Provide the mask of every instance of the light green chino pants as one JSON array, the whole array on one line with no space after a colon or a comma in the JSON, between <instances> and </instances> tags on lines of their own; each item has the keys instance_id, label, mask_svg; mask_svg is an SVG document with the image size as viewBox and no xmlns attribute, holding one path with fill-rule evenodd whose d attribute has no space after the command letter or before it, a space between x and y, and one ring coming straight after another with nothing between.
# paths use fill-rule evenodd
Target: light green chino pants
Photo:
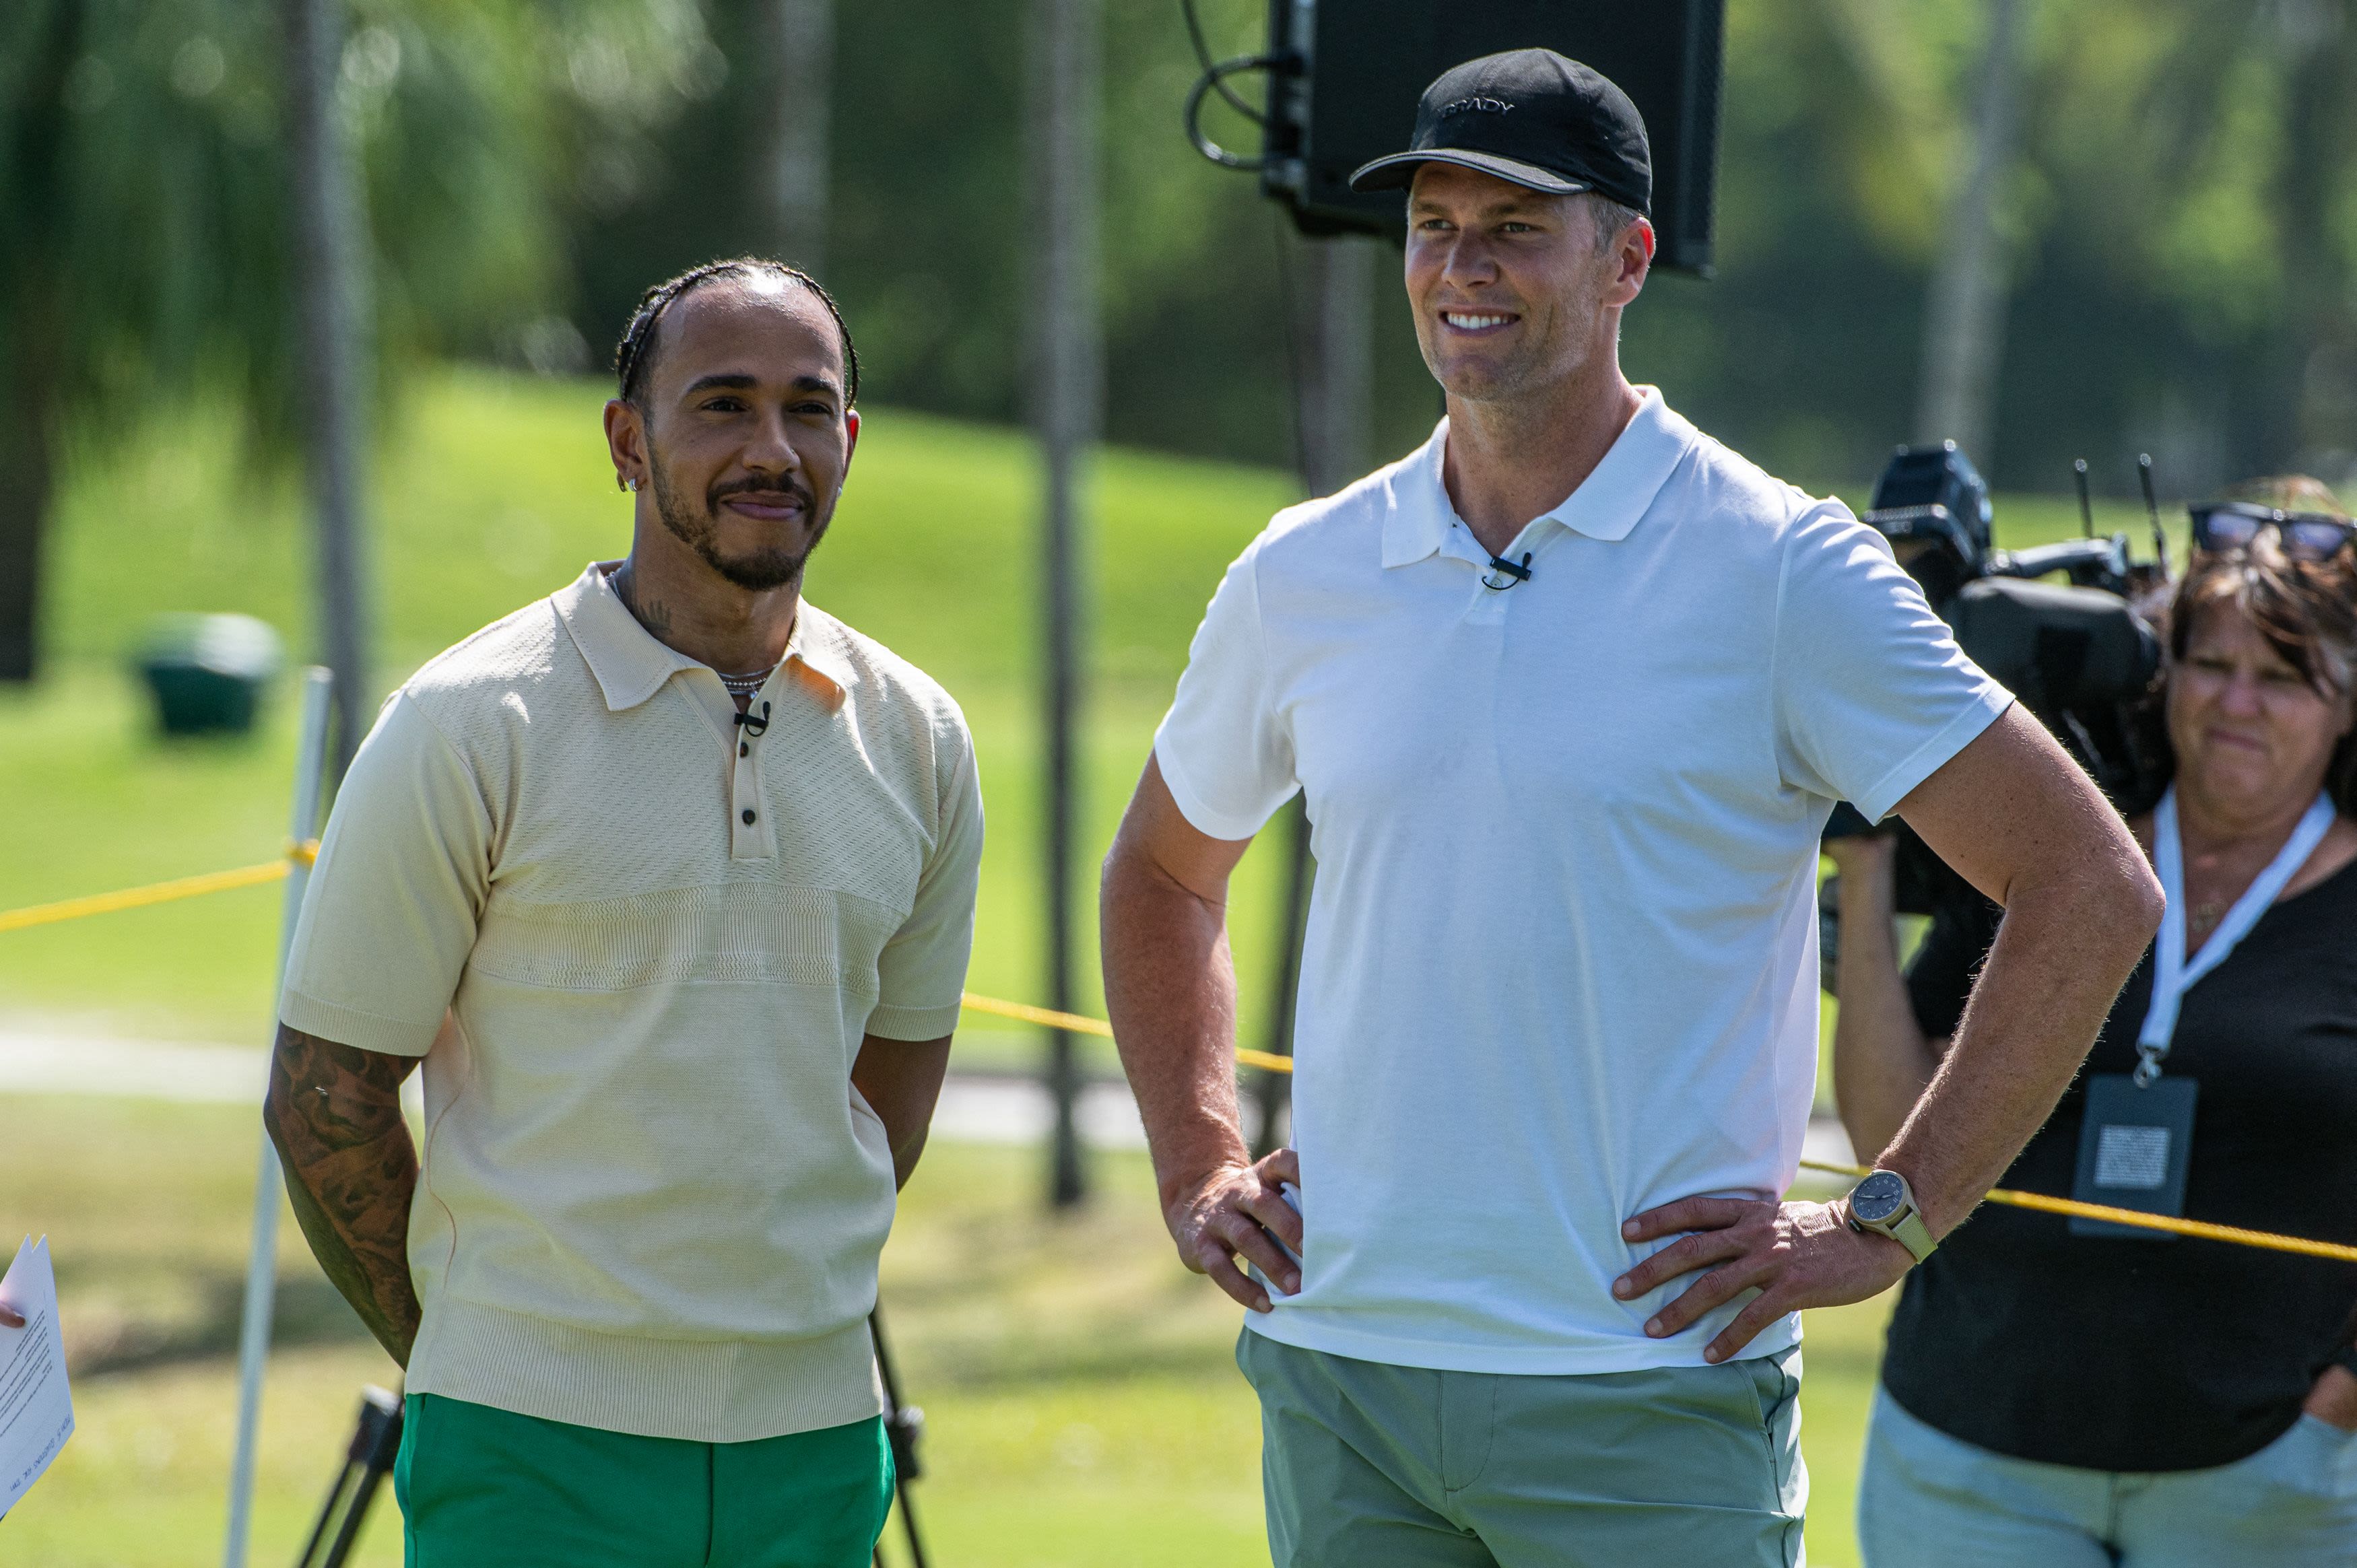
<instances>
[{"instance_id":1,"label":"light green chino pants","mask_svg":"<svg viewBox=\"0 0 2357 1568\"><path fill-rule=\"evenodd\" d=\"M404 1517L406 1568L867 1568L892 1498L893 1465L880 1418L753 1442L715 1444L635 1435L549 1421L430 1394L412 1394L405 1400L404 1428L393 1479Z\"/></svg>"},{"instance_id":2,"label":"light green chino pants","mask_svg":"<svg viewBox=\"0 0 2357 1568\"><path fill-rule=\"evenodd\" d=\"M1799 1448L1799 1349L1717 1366L1577 1376L1495 1375L1434 1370L1357 1360L1284 1345L1245 1329L1237 1359L1261 1398L1267 1528L1275 1568L1798 1568L1807 1480Z\"/></svg>"}]
</instances>

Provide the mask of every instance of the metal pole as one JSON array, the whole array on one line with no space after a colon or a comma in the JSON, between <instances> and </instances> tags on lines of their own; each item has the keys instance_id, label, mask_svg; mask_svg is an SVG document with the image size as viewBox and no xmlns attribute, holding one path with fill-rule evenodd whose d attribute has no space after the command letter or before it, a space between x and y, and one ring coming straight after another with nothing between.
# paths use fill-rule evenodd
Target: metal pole
<instances>
[{"instance_id":1,"label":"metal pole","mask_svg":"<svg viewBox=\"0 0 2357 1568\"><path fill-rule=\"evenodd\" d=\"M825 264L829 208L831 95L834 50L834 0L773 0L770 16L772 55L776 81L770 172L779 256L795 265L822 277Z\"/></svg>"},{"instance_id":2,"label":"metal pole","mask_svg":"<svg viewBox=\"0 0 2357 1568\"><path fill-rule=\"evenodd\" d=\"M319 646L334 681L333 778L339 780L364 733L371 707L368 654L371 635L362 519L365 486L368 286L366 224L336 97L343 40L342 0L284 0L289 48L296 244L304 399L307 414L307 476L316 525Z\"/></svg>"},{"instance_id":3,"label":"metal pole","mask_svg":"<svg viewBox=\"0 0 2357 1568\"><path fill-rule=\"evenodd\" d=\"M1038 231L1044 238L1033 296L1035 417L1044 467L1046 899L1049 1006L1069 1012L1073 1003L1073 832L1080 816L1077 731L1081 703L1083 570L1078 556L1083 460L1098 432L1102 374L1096 286L1099 0L1031 0L1032 123ZM1048 1031L1047 1080L1054 1106L1049 1191L1053 1207L1071 1207L1086 1196L1086 1179L1075 1119L1081 1083L1075 1040L1063 1030Z\"/></svg>"},{"instance_id":4,"label":"metal pole","mask_svg":"<svg viewBox=\"0 0 2357 1568\"><path fill-rule=\"evenodd\" d=\"M1917 436L1924 443L1953 438L1988 473L1996 383L2003 347L2007 263L1996 224L1996 207L2003 181L2013 165L2019 122L2018 104L2023 64L2018 0L1989 0L1989 29L1975 109L1972 164L1947 217L1946 231L1927 298L1922 379L1919 394Z\"/></svg>"},{"instance_id":5,"label":"metal pole","mask_svg":"<svg viewBox=\"0 0 2357 1568\"><path fill-rule=\"evenodd\" d=\"M1364 472L1370 460L1372 390L1372 317L1376 246L1366 239L1337 238L1297 242L1308 286L1297 330L1304 343L1297 394L1303 488L1312 496L1330 495ZM1287 858L1265 1049L1287 1057L1292 1053L1302 942L1314 868L1309 850L1310 825L1298 798L1283 814L1283 846ZM1291 1076L1262 1072L1254 1090L1260 1117L1254 1153L1263 1155L1285 1143Z\"/></svg>"},{"instance_id":6,"label":"metal pole","mask_svg":"<svg viewBox=\"0 0 2357 1568\"><path fill-rule=\"evenodd\" d=\"M245 1568L247 1554L260 1399L269 1345L274 1294L276 1237L282 1192L280 1166L274 1149L266 1134L262 1139L240 1335L238 1412L229 1499L224 1568ZM305 672L289 833L291 843L308 841L316 828L322 799L332 680L329 671L314 666ZM308 867L299 860L291 862L282 902L282 927L277 973L281 983L308 877Z\"/></svg>"}]
</instances>

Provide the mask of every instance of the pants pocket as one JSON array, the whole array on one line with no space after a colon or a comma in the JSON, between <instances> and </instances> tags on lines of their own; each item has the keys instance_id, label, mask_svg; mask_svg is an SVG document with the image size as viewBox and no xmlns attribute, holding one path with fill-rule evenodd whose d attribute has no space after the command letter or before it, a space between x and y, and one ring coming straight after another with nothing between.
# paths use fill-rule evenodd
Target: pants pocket
<instances>
[{"instance_id":1,"label":"pants pocket","mask_svg":"<svg viewBox=\"0 0 2357 1568\"><path fill-rule=\"evenodd\" d=\"M2357 1508L2357 1435L2303 1412L2284 1434L2244 1462L2275 1486L2330 1504Z\"/></svg>"}]
</instances>

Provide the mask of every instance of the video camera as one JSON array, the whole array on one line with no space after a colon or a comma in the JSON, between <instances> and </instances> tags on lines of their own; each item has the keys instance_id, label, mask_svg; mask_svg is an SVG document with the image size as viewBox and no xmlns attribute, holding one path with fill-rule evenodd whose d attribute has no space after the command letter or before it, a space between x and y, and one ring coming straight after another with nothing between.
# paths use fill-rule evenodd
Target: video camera
<instances>
[{"instance_id":1,"label":"video camera","mask_svg":"<svg viewBox=\"0 0 2357 1568\"><path fill-rule=\"evenodd\" d=\"M1994 548L1989 489L1969 459L1952 442L1899 449L1883 472L1863 521L1883 534L1969 657L2012 693L2083 768L2124 814L2136 814L2156 805L2168 779L2168 755L2158 698L2159 640L2133 602L2167 582L2166 557L2140 564L2132 559L2127 534L2084 538L2013 552ZM1931 916L1953 900L1981 897L1902 824L1898 827L1896 907L1903 913ZM1824 989L1832 991L1836 934L1833 878L1821 890L1821 954ZM1826 838L1878 831L1846 802L1835 810ZM2088 516L2081 465L2083 520Z\"/></svg>"}]
</instances>

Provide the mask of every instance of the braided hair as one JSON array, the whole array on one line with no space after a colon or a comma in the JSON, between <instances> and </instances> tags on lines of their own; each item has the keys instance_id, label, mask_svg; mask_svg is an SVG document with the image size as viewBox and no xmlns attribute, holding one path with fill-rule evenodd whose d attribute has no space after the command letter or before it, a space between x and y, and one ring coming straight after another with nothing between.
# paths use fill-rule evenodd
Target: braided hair
<instances>
[{"instance_id":1,"label":"braided hair","mask_svg":"<svg viewBox=\"0 0 2357 1568\"><path fill-rule=\"evenodd\" d=\"M620 400L644 412L645 383L656 354L658 328L662 316L677 299L709 281L769 275L797 284L813 295L826 308L840 333L845 366L845 406L856 402L859 383L859 360L842 311L832 295L809 274L782 263L763 258L742 256L702 263L648 289L640 298L616 348L614 365Z\"/></svg>"}]
</instances>

